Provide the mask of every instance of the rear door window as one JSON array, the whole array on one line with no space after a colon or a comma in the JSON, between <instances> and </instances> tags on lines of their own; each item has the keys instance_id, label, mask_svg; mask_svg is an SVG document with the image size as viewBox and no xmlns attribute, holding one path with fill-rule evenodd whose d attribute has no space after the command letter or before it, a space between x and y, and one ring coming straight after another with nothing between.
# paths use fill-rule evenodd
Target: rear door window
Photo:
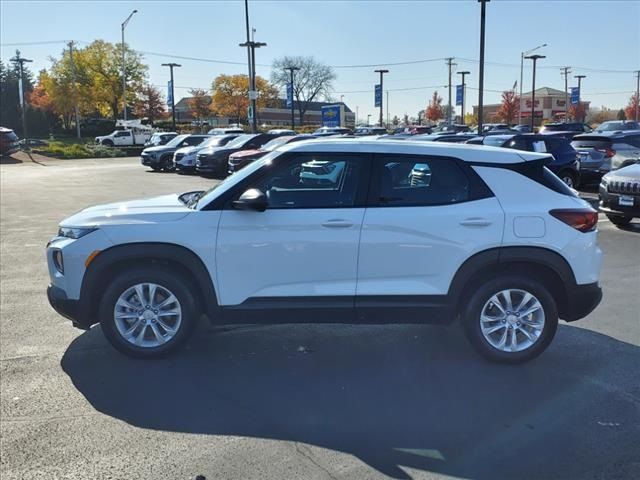
<instances>
[{"instance_id":1,"label":"rear door window","mask_svg":"<svg viewBox=\"0 0 640 480\"><path fill-rule=\"evenodd\" d=\"M372 203L377 206L417 206L444 205L469 201L471 188L469 179L460 166L451 159L434 157L381 155L376 161L376 172L372 195Z\"/></svg>"}]
</instances>

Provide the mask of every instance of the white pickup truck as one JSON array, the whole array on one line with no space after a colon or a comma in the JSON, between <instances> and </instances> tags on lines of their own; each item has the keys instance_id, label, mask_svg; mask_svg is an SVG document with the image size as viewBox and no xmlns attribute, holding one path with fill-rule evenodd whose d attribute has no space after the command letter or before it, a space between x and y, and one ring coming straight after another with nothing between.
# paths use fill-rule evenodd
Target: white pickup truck
<instances>
[{"instance_id":1,"label":"white pickup truck","mask_svg":"<svg viewBox=\"0 0 640 480\"><path fill-rule=\"evenodd\" d=\"M113 147L114 146L142 146L150 139L154 132L153 128L147 125L142 124L139 120L125 122L119 120L116 125L117 130L108 135L95 137L95 143L101 145Z\"/></svg>"}]
</instances>

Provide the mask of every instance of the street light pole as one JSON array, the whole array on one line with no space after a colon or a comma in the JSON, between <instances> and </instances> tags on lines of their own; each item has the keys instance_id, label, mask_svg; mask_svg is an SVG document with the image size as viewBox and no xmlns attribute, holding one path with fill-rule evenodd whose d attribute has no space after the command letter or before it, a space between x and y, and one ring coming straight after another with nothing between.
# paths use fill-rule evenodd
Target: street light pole
<instances>
[{"instance_id":1,"label":"street light pole","mask_svg":"<svg viewBox=\"0 0 640 480\"><path fill-rule=\"evenodd\" d=\"M464 71L460 72L456 72L462 76L462 95L461 116L461 124L465 126L465 107L466 93L466 89L465 76L471 73L468 71Z\"/></svg>"},{"instance_id":2,"label":"street light pole","mask_svg":"<svg viewBox=\"0 0 640 480\"><path fill-rule=\"evenodd\" d=\"M389 72L389 70L383 69L374 70L374 72L376 72L380 74L380 96L381 94L380 103L379 122L379 126L382 127L383 123L383 100L382 95L384 91L383 86L383 76L384 74Z\"/></svg>"},{"instance_id":3,"label":"street light pole","mask_svg":"<svg viewBox=\"0 0 640 480\"><path fill-rule=\"evenodd\" d=\"M23 80L24 76L24 63L28 63L34 60L27 59L20 56L20 51L16 49L16 56L10 59L11 61L17 63L19 66L19 93L20 97L19 99L21 107L22 118L23 128L23 134L25 142L25 147L28 152L29 149L29 143L27 125L26 112L26 108L24 92L24 84Z\"/></svg>"},{"instance_id":4,"label":"street light pole","mask_svg":"<svg viewBox=\"0 0 640 480\"><path fill-rule=\"evenodd\" d=\"M128 23L134 14L137 13L137 10L133 10L127 18L121 25L121 42L122 54L122 79L123 101L123 118L126 122L127 118L127 108L126 93L126 89L125 50L125 39L124 35L125 29Z\"/></svg>"},{"instance_id":5,"label":"street light pole","mask_svg":"<svg viewBox=\"0 0 640 480\"><path fill-rule=\"evenodd\" d=\"M456 65L453 61L453 57L447 58L448 72L448 103L447 120L447 124L451 126L452 120L452 76L451 78L452 72L452 66Z\"/></svg>"},{"instance_id":6,"label":"street light pole","mask_svg":"<svg viewBox=\"0 0 640 480\"><path fill-rule=\"evenodd\" d=\"M578 107L580 107L581 103L581 80L587 76L585 75L576 75L573 77L578 79L578 94L579 92L578 101ZM583 123L584 123L585 119L583 117L578 120ZM579 108L578 111L580 111Z\"/></svg>"},{"instance_id":7,"label":"street light pole","mask_svg":"<svg viewBox=\"0 0 640 480\"><path fill-rule=\"evenodd\" d=\"M568 74L571 73L570 67L561 67L562 73L560 73L564 76L565 84L565 114L564 123L568 123L568 110L569 106L568 89Z\"/></svg>"},{"instance_id":8,"label":"street light pole","mask_svg":"<svg viewBox=\"0 0 640 480\"><path fill-rule=\"evenodd\" d=\"M176 130L175 104L174 85L174 76L173 71L174 67L181 67L181 65L176 63L163 63L162 66L166 66L170 68L171 93L171 98L172 120L172 128L175 133Z\"/></svg>"},{"instance_id":9,"label":"street light pole","mask_svg":"<svg viewBox=\"0 0 640 480\"><path fill-rule=\"evenodd\" d=\"M485 29L486 7L486 3L491 0L478 0L481 5L481 16L480 39L480 54L479 77L479 88L478 111L478 134L482 134L483 120L483 93L484 85L485 41Z\"/></svg>"},{"instance_id":10,"label":"street light pole","mask_svg":"<svg viewBox=\"0 0 640 480\"><path fill-rule=\"evenodd\" d=\"M636 123L637 122L639 118L640 102L640 70L639 70L636 73L637 78L636 97L635 119Z\"/></svg>"},{"instance_id":11,"label":"street light pole","mask_svg":"<svg viewBox=\"0 0 640 480\"><path fill-rule=\"evenodd\" d=\"M538 59L546 58L546 56L540 55L532 55L524 58L531 59L533 62L533 66L532 89L532 95L531 118L531 130L534 131L534 126L535 104L535 91L536 69L536 64Z\"/></svg>"},{"instance_id":12,"label":"street light pole","mask_svg":"<svg viewBox=\"0 0 640 480\"><path fill-rule=\"evenodd\" d=\"M289 70L290 74L291 101L291 126L292 130L295 129L295 124L294 101L294 71L300 70L300 67L290 66L285 68L285 70Z\"/></svg>"},{"instance_id":13,"label":"street light pole","mask_svg":"<svg viewBox=\"0 0 640 480\"><path fill-rule=\"evenodd\" d=\"M257 95L255 77L255 49L260 47L267 46L267 44L262 42L249 41L238 45L242 47L248 47L249 51L249 64L250 68L249 87L249 98L251 106L251 125L252 133L257 133Z\"/></svg>"},{"instance_id":14,"label":"street light pole","mask_svg":"<svg viewBox=\"0 0 640 480\"><path fill-rule=\"evenodd\" d=\"M520 76L519 100L518 124L522 124L522 118L521 116L522 108L523 80L523 65L525 56L530 54L539 49L547 46L547 42L543 44L526 51L522 52L521 53Z\"/></svg>"}]
</instances>

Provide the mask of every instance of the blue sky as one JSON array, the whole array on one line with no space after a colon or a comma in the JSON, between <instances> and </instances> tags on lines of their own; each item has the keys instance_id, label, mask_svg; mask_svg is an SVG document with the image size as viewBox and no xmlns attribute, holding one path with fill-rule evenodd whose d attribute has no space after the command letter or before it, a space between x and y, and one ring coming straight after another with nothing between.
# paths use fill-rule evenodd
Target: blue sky
<instances>
[{"instance_id":1,"label":"blue sky","mask_svg":"<svg viewBox=\"0 0 640 480\"><path fill-rule=\"evenodd\" d=\"M474 0L438 1L330 1L249 0L250 23L257 30L255 39L269 45L257 52L258 74L269 77L271 60L284 55L312 55L322 62L335 66L392 63L430 59L435 61L386 67L391 71L385 78L385 90L389 90L390 115L414 115L426 105L436 88L446 101L448 74L443 57L456 57L457 70L469 70L467 105L477 103L479 40L479 4ZM189 87L209 88L214 77L219 74L246 73L246 51L236 45L245 40L244 1L25 1L1 0L0 5L0 56L5 63L19 47L24 56L34 60L33 66L36 70L50 65L49 57L59 55L64 43L14 46L10 44L70 40L89 42L98 38L113 42L120 42L120 25L132 9L139 9L126 29L126 42L136 49L145 53L151 83L164 87L168 79L168 70L159 64L171 60L184 65L176 71L177 98L187 95ZM572 74L585 74L582 97L596 106L623 107L635 89L635 70L640 69L640 1L521 1L493 0L487 6L485 89L485 103L498 103L501 90L510 89L519 76L520 52L544 43L549 45L539 51L548 57L540 62L536 85L564 89L559 66L572 66ZM334 99L339 100L341 94L352 109L359 107L360 118L378 114L373 105L373 85L378 81L373 67L337 69ZM243 63L234 65L173 58L149 53L156 53ZM531 88L531 69L526 67L524 90ZM454 75L454 85L460 75Z\"/></svg>"}]
</instances>

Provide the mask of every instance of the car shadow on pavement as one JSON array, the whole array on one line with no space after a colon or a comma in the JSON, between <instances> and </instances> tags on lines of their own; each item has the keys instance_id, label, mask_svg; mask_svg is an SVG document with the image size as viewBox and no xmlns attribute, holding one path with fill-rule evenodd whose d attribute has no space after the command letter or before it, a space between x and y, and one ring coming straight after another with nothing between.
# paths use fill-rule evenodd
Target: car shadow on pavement
<instances>
[{"instance_id":1,"label":"car shadow on pavement","mask_svg":"<svg viewBox=\"0 0 640 480\"><path fill-rule=\"evenodd\" d=\"M640 348L579 327L561 325L553 345L538 359L525 365L507 366L490 364L474 354L457 327L416 326L285 325L269 326L205 327L184 350L166 359L146 361L128 359L107 346L99 326L75 339L66 352L60 364L73 383L96 410L141 428L211 435L229 435L292 441L351 454L387 476L400 479L411 478L411 469L475 479L550 478L632 478L640 469L638 450L640 443L640 383L637 376Z\"/></svg>"},{"instance_id":2,"label":"car shadow on pavement","mask_svg":"<svg viewBox=\"0 0 640 480\"><path fill-rule=\"evenodd\" d=\"M0 164L4 165L5 164L14 164L23 163L22 160L15 158L12 156L0 155Z\"/></svg>"}]
</instances>

